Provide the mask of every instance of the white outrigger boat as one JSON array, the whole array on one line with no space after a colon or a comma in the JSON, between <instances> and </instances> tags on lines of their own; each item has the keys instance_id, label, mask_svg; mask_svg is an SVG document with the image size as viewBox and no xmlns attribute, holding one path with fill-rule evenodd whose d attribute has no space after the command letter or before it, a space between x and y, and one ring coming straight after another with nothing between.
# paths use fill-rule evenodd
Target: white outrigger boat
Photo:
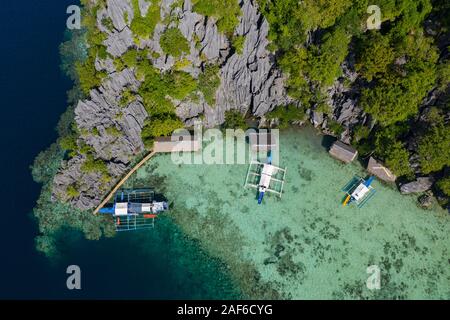
<instances>
[{"instance_id":1,"label":"white outrigger boat","mask_svg":"<svg viewBox=\"0 0 450 320\"><path fill-rule=\"evenodd\" d=\"M250 163L246 178L245 185L251 187L258 189L258 204L261 204L264 196L265 192L269 192L274 193L281 197L283 189L284 184L284 180L286 172L286 168L277 167L272 164L271 154L269 153L267 163L263 163L258 161L252 160Z\"/></svg>"},{"instance_id":2,"label":"white outrigger boat","mask_svg":"<svg viewBox=\"0 0 450 320\"><path fill-rule=\"evenodd\" d=\"M356 176L342 189L347 195L343 203L343 207L351 203L355 203L359 209L362 207L372 198L376 191L371 185L374 180L374 176L371 176L366 180L357 176Z\"/></svg>"}]
</instances>

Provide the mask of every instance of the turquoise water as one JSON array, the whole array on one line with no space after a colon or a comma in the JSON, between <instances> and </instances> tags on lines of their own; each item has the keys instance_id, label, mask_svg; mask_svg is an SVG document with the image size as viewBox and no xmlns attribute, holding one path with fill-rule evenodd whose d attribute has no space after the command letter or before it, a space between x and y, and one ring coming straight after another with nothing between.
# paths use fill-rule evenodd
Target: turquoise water
<instances>
[{"instance_id":1,"label":"turquoise water","mask_svg":"<svg viewBox=\"0 0 450 320\"><path fill-rule=\"evenodd\" d=\"M374 298L402 298L407 299L450 298L450 270L449 266L450 222L448 214L438 208L428 211L417 208L415 196L402 196L394 187L375 182L376 194L364 208L342 207L341 203L344 196L340 189L356 174L366 176L359 164L345 165L331 158L322 145L324 139L309 127L297 130L291 129L280 133L280 166L287 166L285 190L281 199L273 195L266 196L261 206L256 204L256 190L243 188L248 165L174 165L169 155L157 155L129 181L129 185L153 185L167 196L172 206L167 218L178 224L184 233L197 240L201 248L210 255L223 261L246 296L252 298L284 298L307 299L345 298L349 299ZM377 264L381 271L381 289L369 290L366 286L366 267Z\"/></svg>"}]
</instances>

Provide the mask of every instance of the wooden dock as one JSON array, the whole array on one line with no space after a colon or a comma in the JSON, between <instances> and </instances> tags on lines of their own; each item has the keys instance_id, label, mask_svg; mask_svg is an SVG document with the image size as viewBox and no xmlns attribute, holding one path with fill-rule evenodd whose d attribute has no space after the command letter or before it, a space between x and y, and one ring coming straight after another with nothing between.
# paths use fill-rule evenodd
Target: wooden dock
<instances>
[{"instance_id":1,"label":"wooden dock","mask_svg":"<svg viewBox=\"0 0 450 320\"><path fill-rule=\"evenodd\" d=\"M152 150L121 179L94 211L94 214L98 214L99 210L105 206L111 199L125 182L141 167L157 153L184 152L188 152L197 151L201 150L201 144L193 139L192 136L181 136L176 136L175 135L176 139L172 139L171 137L162 137L155 139L154 146Z\"/></svg>"},{"instance_id":2,"label":"wooden dock","mask_svg":"<svg viewBox=\"0 0 450 320\"><path fill-rule=\"evenodd\" d=\"M134 173L144 164L156 154L156 152L152 150L148 155L147 155L135 166L122 178L112 190L106 197L98 207L94 210L94 215L98 214L99 210L105 206L116 193L120 188L130 177L133 173Z\"/></svg>"}]
</instances>

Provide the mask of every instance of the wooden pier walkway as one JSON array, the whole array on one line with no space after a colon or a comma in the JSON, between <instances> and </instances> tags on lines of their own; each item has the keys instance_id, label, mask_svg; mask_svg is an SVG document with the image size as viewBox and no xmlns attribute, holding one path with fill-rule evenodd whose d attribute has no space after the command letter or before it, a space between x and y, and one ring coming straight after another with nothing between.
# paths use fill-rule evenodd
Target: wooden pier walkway
<instances>
[{"instance_id":1,"label":"wooden pier walkway","mask_svg":"<svg viewBox=\"0 0 450 320\"><path fill-rule=\"evenodd\" d=\"M120 188L130 177L134 173L141 167L157 153L184 152L195 152L201 150L201 144L190 136L178 136L176 140L174 140L170 137L162 137L155 139L154 147L148 155L147 155L124 176L116 185L100 204L94 211L94 214L98 214L99 210L105 206L116 193Z\"/></svg>"},{"instance_id":2,"label":"wooden pier walkway","mask_svg":"<svg viewBox=\"0 0 450 320\"><path fill-rule=\"evenodd\" d=\"M135 166L122 178L112 190L106 197L98 207L94 210L94 214L98 214L99 210L105 206L125 182L129 179L132 174L136 172L139 168L155 155L157 153L153 150L147 155Z\"/></svg>"}]
</instances>

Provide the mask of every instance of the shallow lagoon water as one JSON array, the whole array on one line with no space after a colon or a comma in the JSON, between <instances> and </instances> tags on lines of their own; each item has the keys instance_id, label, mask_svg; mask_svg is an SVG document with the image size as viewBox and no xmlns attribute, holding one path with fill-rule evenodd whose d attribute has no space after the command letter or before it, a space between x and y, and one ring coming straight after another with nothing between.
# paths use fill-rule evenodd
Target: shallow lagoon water
<instances>
[{"instance_id":1,"label":"shallow lagoon water","mask_svg":"<svg viewBox=\"0 0 450 320\"><path fill-rule=\"evenodd\" d=\"M349 299L382 298L404 298L408 299L429 298L450 298L450 270L449 266L450 220L446 212L438 208L428 211L418 208L415 196L403 196L393 187L375 181L376 195L361 210L353 206L342 207L343 194L340 189L356 174L366 176L359 163L345 165L331 158L322 145L323 139L313 128L283 130L280 135L280 166L287 166L286 184L282 198L271 195L265 197L262 205L257 205L255 190L243 188L248 165L175 165L169 155L157 155L129 181L128 185L152 184L169 199L172 208L165 219L172 219L209 254L223 261L246 296L252 298L284 298L307 299L345 298ZM371 290L366 288L367 266L376 265L381 269L381 289Z\"/></svg>"}]
</instances>

